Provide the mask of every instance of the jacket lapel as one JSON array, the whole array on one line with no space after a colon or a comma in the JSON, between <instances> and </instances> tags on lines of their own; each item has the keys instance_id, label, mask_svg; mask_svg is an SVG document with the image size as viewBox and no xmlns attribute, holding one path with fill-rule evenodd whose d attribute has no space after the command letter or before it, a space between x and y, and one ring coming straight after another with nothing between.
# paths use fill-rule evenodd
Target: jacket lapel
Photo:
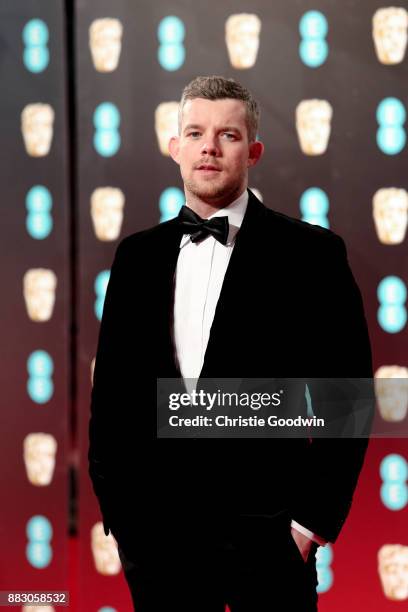
<instances>
[{"instance_id":1,"label":"jacket lapel","mask_svg":"<svg viewBox=\"0 0 408 612\"><path fill-rule=\"evenodd\" d=\"M243 304L253 294L251 290L254 283L254 272L258 269L263 256L261 235L267 208L249 191L248 205L241 227L236 236L236 241L226 273L217 305L201 372L199 378L218 376L225 371L225 364L231 362L235 348L231 340L241 334L242 318L248 323L248 315ZM183 233L176 218L167 223L163 224L156 250L158 257L155 279L157 283L158 302L157 306L156 331L158 358L157 377L173 378L182 376L176 363L173 336L174 281L180 242ZM240 376L238 370L234 376Z\"/></svg>"},{"instance_id":2,"label":"jacket lapel","mask_svg":"<svg viewBox=\"0 0 408 612\"><path fill-rule=\"evenodd\" d=\"M249 197L247 209L241 227L236 236L236 241L226 273L217 305L202 369L199 378L218 376L226 371L226 364L231 363L231 351L235 350L234 343L230 341L241 333L242 318L247 322L248 313L243 311L243 302L248 295L253 284L253 272L258 269L261 256L262 240L259 235L262 230L264 218L267 212L265 207L249 190ZM234 376L240 376L238 370Z\"/></svg>"}]
</instances>

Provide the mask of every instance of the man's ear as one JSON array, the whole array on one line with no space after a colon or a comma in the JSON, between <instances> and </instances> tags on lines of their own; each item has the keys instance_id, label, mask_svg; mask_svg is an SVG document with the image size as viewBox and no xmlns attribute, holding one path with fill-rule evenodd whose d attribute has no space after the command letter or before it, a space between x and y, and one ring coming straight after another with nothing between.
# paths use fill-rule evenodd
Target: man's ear
<instances>
[{"instance_id":1,"label":"man's ear","mask_svg":"<svg viewBox=\"0 0 408 612\"><path fill-rule=\"evenodd\" d=\"M170 139L169 144L169 151L172 158L178 165L179 163L179 137L174 136Z\"/></svg>"},{"instance_id":2,"label":"man's ear","mask_svg":"<svg viewBox=\"0 0 408 612\"><path fill-rule=\"evenodd\" d=\"M249 155L247 165L249 167L254 166L261 158L263 154L264 150L264 146L262 142L258 141L253 141L249 146Z\"/></svg>"}]
</instances>

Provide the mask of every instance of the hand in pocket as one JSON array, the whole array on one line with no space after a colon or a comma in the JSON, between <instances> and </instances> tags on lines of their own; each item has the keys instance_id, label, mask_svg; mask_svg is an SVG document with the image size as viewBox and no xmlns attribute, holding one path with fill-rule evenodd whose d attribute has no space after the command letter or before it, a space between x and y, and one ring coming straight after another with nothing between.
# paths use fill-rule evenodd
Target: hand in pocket
<instances>
[{"instance_id":1,"label":"hand in pocket","mask_svg":"<svg viewBox=\"0 0 408 612\"><path fill-rule=\"evenodd\" d=\"M298 531L293 527L291 527L291 536L293 539L304 562L306 563L313 543L313 541L302 533Z\"/></svg>"}]
</instances>

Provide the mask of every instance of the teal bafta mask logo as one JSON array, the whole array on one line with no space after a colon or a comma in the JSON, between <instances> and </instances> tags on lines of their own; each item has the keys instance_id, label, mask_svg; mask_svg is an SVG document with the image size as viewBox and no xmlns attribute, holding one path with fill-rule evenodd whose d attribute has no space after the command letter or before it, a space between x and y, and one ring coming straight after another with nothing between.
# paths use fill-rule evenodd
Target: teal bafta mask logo
<instances>
[{"instance_id":1,"label":"teal bafta mask logo","mask_svg":"<svg viewBox=\"0 0 408 612\"><path fill-rule=\"evenodd\" d=\"M22 36L24 45L23 58L24 65L30 72L39 73L45 70L48 66L50 57L47 45L49 37L49 31L45 22L40 19L32 19L26 23L23 29Z\"/></svg>"},{"instance_id":2,"label":"teal bafta mask logo","mask_svg":"<svg viewBox=\"0 0 408 612\"><path fill-rule=\"evenodd\" d=\"M99 321L102 319L103 309L107 287L109 282L110 274L110 270L102 270L97 276L95 280L94 287L96 298L94 307L95 315Z\"/></svg>"},{"instance_id":3,"label":"teal bafta mask logo","mask_svg":"<svg viewBox=\"0 0 408 612\"><path fill-rule=\"evenodd\" d=\"M329 200L327 194L321 189L317 187L311 187L304 191L300 199L300 211L302 215L302 220L314 225L318 225L325 228L329 228L329 221L327 215L329 211Z\"/></svg>"},{"instance_id":4,"label":"teal bafta mask logo","mask_svg":"<svg viewBox=\"0 0 408 612\"><path fill-rule=\"evenodd\" d=\"M407 485L408 473L408 464L404 457L398 454L390 454L383 459L380 466L380 475L383 483L381 487L380 494L381 499L386 508L393 511L400 511L408 504L408 489Z\"/></svg>"},{"instance_id":5,"label":"teal bafta mask logo","mask_svg":"<svg viewBox=\"0 0 408 612\"><path fill-rule=\"evenodd\" d=\"M318 547L316 554L316 568L318 583L316 589L317 593L324 593L330 590L333 584L333 572L331 565L333 558L333 551L330 544L327 544L323 547Z\"/></svg>"},{"instance_id":6,"label":"teal bafta mask logo","mask_svg":"<svg viewBox=\"0 0 408 612\"><path fill-rule=\"evenodd\" d=\"M299 25L299 29L301 40L299 47L299 54L302 61L305 65L311 68L315 68L320 66L326 61L328 54L328 44L326 40L328 29L328 23L324 14L318 11L312 10L305 13L300 20Z\"/></svg>"},{"instance_id":7,"label":"teal bafta mask logo","mask_svg":"<svg viewBox=\"0 0 408 612\"><path fill-rule=\"evenodd\" d=\"M26 229L29 235L33 238L39 240L47 238L50 234L53 228L53 219L51 214L53 203L52 197L50 192L44 185L35 185L27 192L25 201L27 213L26 220Z\"/></svg>"},{"instance_id":8,"label":"teal bafta mask logo","mask_svg":"<svg viewBox=\"0 0 408 612\"><path fill-rule=\"evenodd\" d=\"M407 294L406 284L398 276L386 276L379 284L377 290L377 296L380 304L377 315L378 322L382 329L389 333L398 333L404 328L407 320L407 313L405 305Z\"/></svg>"},{"instance_id":9,"label":"teal bafta mask logo","mask_svg":"<svg viewBox=\"0 0 408 612\"><path fill-rule=\"evenodd\" d=\"M50 355L44 350L36 350L29 355L27 362L27 369L29 377L27 384L27 392L32 401L39 404L46 404L51 398L54 391L54 387L52 377L54 369L53 361Z\"/></svg>"},{"instance_id":10,"label":"teal bafta mask logo","mask_svg":"<svg viewBox=\"0 0 408 612\"><path fill-rule=\"evenodd\" d=\"M185 29L183 21L179 17L170 15L163 18L160 22L157 31L157 35L159 43L158 54L158 61L162 68L168 71L177 71L184 63L186 54L184 45Z\"/></svg>"},{"instance_id":11,"label":"teal bafta mask logo","mask_svg":"<svg viewBox=\"0 0 408 612\"><path fill-rule=\"evenodd\" d=\"M406 118L406 111L402 102L398 99L394 97L387 97L380 102L377 108L376 115L377 121L379 126L377 132L377 144L379 148L384 154L391 155L395 155L401 152L405 146L406 142L406 134L404 126Z\"/></svg>"},{"instance_id":12,"label":"teal bafta mask logo","mask_svg":"<svg viewBox=\"0 0 408 612\"><path fill-rule=\"evenodd\" d=\"M38 569L44 569L49 565L52 559L52 551L51 542L53 534L53 530L50 522L45 516L39 515L35 515L28 520L26 527L26 534L28 541L26 548L26 556L29 564Z\"/></svg>"},{"instance_id":13,"label":"teal bafta mask logo","mask_svg":"<svg viewBox=\"0 0 408 612\"><path fill-rule=\"evenodd\" d=\"M95 129L94 140L94 147L98 154L104 157L111 157L117 153L121 144L121 138L119 130L121 119L120 113L117 107L112 102L102 102L96 109L94 113L93 121Z\"/></svg>"},{"instance_id":14,"label":"teal bafta mask logo","mask_svg":"<svg viewBox=\"0 0 408 612\"><path fill-rule=\"evenodd\" d=\"M160 222L164 222L176 218L181 208L185 203L185 197L183 192L179 188L175 187L168 187L161 193L159 201L160 218Z\"/></svg>"}]
</instances>

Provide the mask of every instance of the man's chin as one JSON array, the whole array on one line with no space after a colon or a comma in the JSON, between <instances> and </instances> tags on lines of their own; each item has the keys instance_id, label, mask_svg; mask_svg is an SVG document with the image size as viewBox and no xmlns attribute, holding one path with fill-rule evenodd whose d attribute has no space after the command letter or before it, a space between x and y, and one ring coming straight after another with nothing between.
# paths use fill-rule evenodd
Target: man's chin
<instances>
[{"instance_id":1,"label":"man's chin","mask_svg":"<svg viewBox=\"0 0 408 612\"><path fill-rule=\"evenodd\" d=\"M228 194L224 191L220 190L198 190L195 192L193 192L196 197L204 201L216 201L226 196Z\"/></svg>"},{"instance_id":2,"label":"man's chin","mask_svg":"<svg viewBox=\"0 0 408 612\"><path fill-rule=\"evenodd\" d=\"M216 202L226 197L230 194L232 190L229 186L206 185L201 185L194 183L195 184L186 185L188 189L193 195L201 200L208 202Z\"/></svg>"}]
</instances>

